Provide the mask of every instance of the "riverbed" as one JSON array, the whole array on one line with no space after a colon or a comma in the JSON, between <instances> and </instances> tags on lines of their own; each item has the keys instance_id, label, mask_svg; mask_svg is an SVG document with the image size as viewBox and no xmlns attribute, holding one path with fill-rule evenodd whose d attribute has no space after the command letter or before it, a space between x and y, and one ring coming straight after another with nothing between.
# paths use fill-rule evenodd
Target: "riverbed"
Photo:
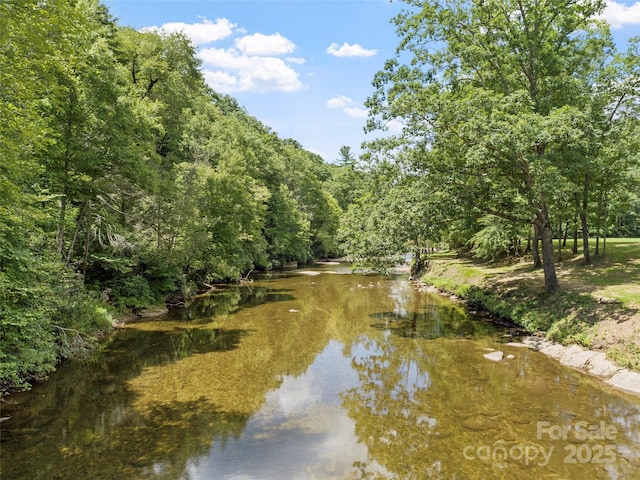
<instances>
[{"instance_id":1,"label":"riverbed","mask_svg":"<svg viewBox=\"0 0 640 480\"><path fill-rule=\"evenodd\" d=\"M1 443L1 479L227 479L231 480L312 479L633 479L640 478L640 398L613 389L586 375L564 367L540 353L505 344L514 340L507 330L434 293L417 291L405 276L353 275L347 265L339 264L255 277L252 283L226 288L162 317L130 323L114 335L101 353L88 361L64 364L49 380L28 392L10 395L2 406ZM505 356L501 362L490 361L485 354L500 350Z\"/></svg>"}]
</instances>

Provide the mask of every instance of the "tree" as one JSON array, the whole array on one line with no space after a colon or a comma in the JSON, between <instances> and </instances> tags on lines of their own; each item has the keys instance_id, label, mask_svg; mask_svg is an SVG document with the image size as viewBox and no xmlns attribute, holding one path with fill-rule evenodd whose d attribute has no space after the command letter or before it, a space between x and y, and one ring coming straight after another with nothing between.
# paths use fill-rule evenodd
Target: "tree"
<instances>
[{"instance_id":1,"label":"tree","mask_svg":"<svg viewBox=\"0 0 640 480\"><path fill-rule=\"evenodd\" d=\"M442 223L441 217L447 206L441 202L442 197L427 176L411 174L401 169L397 163L383 162L368 171L364 177L362 191L348 208L342 219L339 232L345 253L353 261L355 268L372 268L385 273L389 268L404 262L403 257L408 251L414 255L411 272L412 277L420 277L427 265L427 260L423 255L441 240Z\"/></svg>"},{"instance_id":2,"label":"tree","mask_svg":"<svg viewBox=\"0 0 640 480\"><path fill-rule=\"evenodd\" d=\"M26 1L0 3L0 30L4 39L0 45L0 125L0 302L0 396L10 389L27 388L30 381L41 379L53 370L59 358L72 354L77 340L83 344L87 329L109 328L109 317L93 298L86 296L72 274L64 269L51 240L55 218L52 214L58 190L50 188L44 177L48 166L42 161L45 151L53 152L56 147L56 124L49 115L50 107L63 87L59 84L60 69L69 66L69 59L76 56L75 41L83 36L91 22L82 6L66 0L44 2ZM76 332L69 337L70 327Z\"/></svg>"},{"instance_id":3,"label":"tree","mask_svg":"<svg viewBox=\"0 0 640 480\"><path fill-rule=\"evenodd\" d=\"M533 0L439 2L418 0L407 0L414 10L406 10L394 19L401 40L397 57L389 61L374 80L375 94L366 102L372 113L368 128L381 128L390 119L401 118L404 123L401 148L420 150L418 167L427 174L453 181L457 186L455 198L471 212L494 215L516 224L533 224L541 237L546 293L554 293L558 287L553 256L552 209L566 182L562 174L564 164L581 161L578 154L587 149L590 137L585 129L589 122L583 109L595 75L601 67L612 42L605 24L592 19L604 6L604 2L553 0L544 3ZM402 65L403 54L408 54L410 62Z\"/></svg>"},{"instance_id":4,"label":"tree","mask_svg":"<svg viewBox=\"0 0 640 480\"><path fill-rule=\"evenodd\" d=\"M335 240L341 211L336 199L327 191L323 179L328 178L329 174L321 157L305 150L301 146L293 145L285 142L278 148L284 161L284 181L293 194L299 208L309 220L311 254L315 259L337 254L338 247Z\"/></svg>"},{"instance_id":5,"label":"tree","mask_svg":"<svg viewBox=\"0 0 640 480\"><path fill-rule=\"evenodd\" d=\"M339 156L336 163L327 165L328 177L325 183L326 187L337 202L342 211L346 211L356 200L360 194L361 186L363 178L363 171L357 165L357 161L349 146L342 146L339 151Z\"/></svg>"},{"instance_id":6,"label":"tree","mask_svg":"<svg viewBox=\"0 0 640 480\"><path fill-rule=\"evenodd\" d=\"M619 192L636 191L633 187L637 180L637 169L640 164L640 158L637 153L640 149L640 37L635 37L630 40L629 49L623 54L617 54L606 66L596 84L595 94L599 100L604 114L602 125L603 136L600 142L599 155L593 169L593 189L596 199L596 255L600 254L599 249L600 232L604 231L606 243L606 222L610 207L610 198L616 196Z\"/></svg>"},{"instance_id":7,"label":"tree","mask_svg":"<svg viewBox=\"0 0 640 480\"><path fill-rule=\"evenodd\" d=\"M342 145L339 150L338 165L348 167L352 167L355 165L356 161L355 157L351 150L351 147L346 145Z\"/></svg>"},{"instance_id":8,"label":"tree","mask_svg":"<svg viewBox=\"0 0 640 480\"><path fill-rule=\"evenodd\" d=\"M335 239L340 208L326 185L331 173L320 157L304 150L294 139L281 140L271 129L246 113L233 98L215 93L206 86L194 48L183 34L142 33L119 27L99 0L0 1L0 179L0 395L7 389L27 387L30 379L42 379L60 359L87 351L93 344L92 334L111 327L110 311L135 311L156 302L181 300L213 281L235 281L255 268L269 268L288 262L301 262L338 251Z\"/></svg>"}]
</instances>

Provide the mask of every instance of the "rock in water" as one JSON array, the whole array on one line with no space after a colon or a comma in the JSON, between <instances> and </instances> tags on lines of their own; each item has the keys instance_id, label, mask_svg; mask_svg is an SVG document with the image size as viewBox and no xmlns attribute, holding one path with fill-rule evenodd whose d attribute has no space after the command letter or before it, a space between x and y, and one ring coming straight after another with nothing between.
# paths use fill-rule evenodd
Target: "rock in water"
<instances>
[{"instance_id":1,"label":"rock in water","mask_svg":"<svg viewBox=\"0 0 640 480\"><path fill-rule=\"evenodd\" d=\"M482 355L488 359L497 362L499 362L503 360L504 354L502 351L497 351Z\"/></svg>"}]
</instances>

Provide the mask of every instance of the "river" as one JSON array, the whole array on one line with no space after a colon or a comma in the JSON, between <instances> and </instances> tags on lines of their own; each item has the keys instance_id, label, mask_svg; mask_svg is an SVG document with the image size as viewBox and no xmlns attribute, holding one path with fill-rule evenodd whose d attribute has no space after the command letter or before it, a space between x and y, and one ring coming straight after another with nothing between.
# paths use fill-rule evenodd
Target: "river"
<instances>
[{"instance_id":1,"label":"river","mask_svg":"<svg viewBox=\"0 0 640 480\"><path fill-rule=\"evenodd\" d=\"M101 353L87 361L66 363L47 381L27 392L10 395L2 405L2 416L10 417L0 425L0 479L226 479L230 480L319 479L640 479L640 397L624 394L529 349L507 346L507 331L436 294L420 292L403 276L353 275L347 265L326 265L305 270L258 276L249 284L227 288L163 317L131 323L114 335ZM482 356L495 349L508 356L500 363Z\"/></svg>"}]
</instances>

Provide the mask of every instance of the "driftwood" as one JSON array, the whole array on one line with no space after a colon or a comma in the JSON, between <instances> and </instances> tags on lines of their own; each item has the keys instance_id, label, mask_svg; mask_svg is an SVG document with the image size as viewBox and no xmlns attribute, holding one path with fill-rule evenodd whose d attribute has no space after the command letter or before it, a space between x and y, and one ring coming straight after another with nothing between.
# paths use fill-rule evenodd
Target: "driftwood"
<instances>
[{"instance_id":1,"label":"driftwood","mask_svg":"<svg viewBox=\"0 0 640 480\"><path fill-rule=\"evenodd\" d=\"M242 284L245 283L252 283L253 281L254 280L249 278L249 277L253 270L254 269L250 269L243 277L242 275L238 281Z\"/></svg>"}]
</instances>

